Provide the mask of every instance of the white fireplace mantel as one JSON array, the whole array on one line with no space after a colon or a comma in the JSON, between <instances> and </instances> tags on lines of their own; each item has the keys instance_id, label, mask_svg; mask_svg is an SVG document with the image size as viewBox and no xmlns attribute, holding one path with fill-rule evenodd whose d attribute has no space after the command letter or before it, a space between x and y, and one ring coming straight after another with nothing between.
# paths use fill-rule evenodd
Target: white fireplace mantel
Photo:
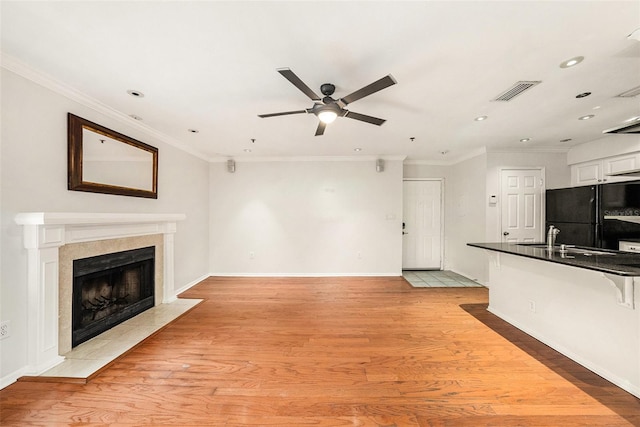
<instances>
[{"instance_id":1,"label":"white fireplace mantel","mask_svg":"<svg viewBox=\"0 0 640 427\"><path fill-rule=\"evenodd\" d=\"M23 238L24 246L27 250L28 322L28 374L38 375L63 361L63 357L59 355L58 336L59 248L67 244L159 234L163 234L163 303L169 302L175 299L174 288L174 234L177 228L177 222L186 219L185 214L95 213L34 212L36 213L19 213L15 218L16 223L23 226Z\"/></svg>"}]
</instances>

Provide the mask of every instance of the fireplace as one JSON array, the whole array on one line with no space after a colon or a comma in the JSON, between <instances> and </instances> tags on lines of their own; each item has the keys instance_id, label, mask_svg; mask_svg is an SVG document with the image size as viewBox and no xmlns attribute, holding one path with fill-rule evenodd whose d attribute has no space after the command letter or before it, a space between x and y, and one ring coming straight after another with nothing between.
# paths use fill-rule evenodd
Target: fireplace
<instances>
[{"instance_id":1,"label":"fireplace","mask_svg":"<svg viewBox=\"0 0 640 427\"><path fill-rule=\"evenodd\" d=\"M155 280L155 246L73 260L72 332L72 348L126 320L154 306Z\"/></svg>"},{"instance_id":2,"label":"fireplace","mask_svg":"<svg viewBox=\"0 0 640 427\"><path fill-rule=\"evenodd\" d=\"M29 212L16 215L15 222L23 227L23 241L27 254L27 288L28 300L26 309L28 314L27 353L27 366L21 374L39 375L64 361L64 357L72 348L73 260L147 247L155 245L155 282L154 297L156 305L174 301L178 292L174 286L174 235L177 230L177 222L185 219L185 214L145 213L75 213L53 212Z\"/></svg>"}]
</instances>

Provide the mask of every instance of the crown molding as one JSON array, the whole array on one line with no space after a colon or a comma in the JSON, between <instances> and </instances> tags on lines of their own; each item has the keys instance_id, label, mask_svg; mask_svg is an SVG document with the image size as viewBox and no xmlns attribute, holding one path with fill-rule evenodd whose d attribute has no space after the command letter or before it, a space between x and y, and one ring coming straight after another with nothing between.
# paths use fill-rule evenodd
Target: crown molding
<instances>
[{"instance_id":1,"label":"crown molding","mask_svg":"<svg viewBox=\"0 0 640 427\"><path fill-rule=\"evenodd\" d=\"M449 160L427 160L413 159L405 160L404 163L406 165L419 165L442 166L451 166L467 160L487 153L486 147L480 147L480 148L473 150L456 157Z\"/></svg>"},{"instance_id":2,"label":"crown molding","mask_svg":"<svg viewBox=\"0 0 640 427\"><path fill-rule=\"evenodd\" d=\"M571 147L534 147L510 148L497 148L488 150L489 153L567 153Z\"/></svg>"},{"instance_id":3,"label":"crown molding","mask_svg":"<svg viewBox=\"0 0 640 427\"><path fill-rule=\"evenodd\" d=\"M238 163L280 162L368 162L380 159L387 161L404 161L407 157L403 155L387 155L375 156L368 155L364 156L308 156L270 157L266 156L262 157L244 157L222 156L212 157L208 159L210 163L224 163L231 159Z\"/></svg>"},{"instance_id":4,"label":"crown molding","mask_svg":"<svg viewBox=\"0 0 640 427\"><path fill-rule=\"evenodd\" d=\"M3 52L0 52L0 65L1 67L52 91L82 105L132 128L137 130L154 139L175 147L194 156L206 161L208 157L202 153L185 146L182 142L152 128L105 104L81 92L73 87L54 78L28 65L14 57Z\"/></svg>"}]
</instances>

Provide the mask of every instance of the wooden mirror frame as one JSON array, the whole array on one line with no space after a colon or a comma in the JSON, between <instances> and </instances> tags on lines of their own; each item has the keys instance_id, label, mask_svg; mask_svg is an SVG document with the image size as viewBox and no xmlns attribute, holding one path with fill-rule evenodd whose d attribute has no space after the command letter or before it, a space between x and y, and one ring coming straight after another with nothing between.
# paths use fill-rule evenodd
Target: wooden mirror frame
<instances>
[{"instance_id":1,"label":"wooden mirror frame","mask_svg":"<svg viewBox=\"0 0 640 427\"><path fill-rule=\"evenodd\" d=\"M157 199L158 161L158 149L154 147L72 114L68 113L68 190L119 195ZM99 183L84 180L83 175L83 129L87 129L136 148L152 153L152 190L124 187L107 183Z\"/></svg>"}]
</instances>

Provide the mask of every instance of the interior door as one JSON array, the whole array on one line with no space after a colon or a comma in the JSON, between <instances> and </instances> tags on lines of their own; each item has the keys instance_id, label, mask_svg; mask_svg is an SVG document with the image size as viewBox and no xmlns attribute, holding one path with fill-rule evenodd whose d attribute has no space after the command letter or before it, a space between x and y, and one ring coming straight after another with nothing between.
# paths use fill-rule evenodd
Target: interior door
<instances>
[{"instance_id":1,"label":"interior door","mask_svg":"<svg viewBox=\"0 0 640 427\"><path fill-rule=\"evenodd\" d=\"M441 269L442 263L442 218L441 214L442 202L442 180L412 180L403 182L403 269Z\"/></svg>"},{"instance_id":2,"label":"interior door","mask_svg":"<svg viewBox=\"0 0 640 427\"><path fill-rule=\"evenodd\" d=\"M515 243L532 242L539 242L543 240L542 207L542 197L544 186L541 169L502 169L501 174L501 227L502 241Z\"/></svg>"}]
</instances>

